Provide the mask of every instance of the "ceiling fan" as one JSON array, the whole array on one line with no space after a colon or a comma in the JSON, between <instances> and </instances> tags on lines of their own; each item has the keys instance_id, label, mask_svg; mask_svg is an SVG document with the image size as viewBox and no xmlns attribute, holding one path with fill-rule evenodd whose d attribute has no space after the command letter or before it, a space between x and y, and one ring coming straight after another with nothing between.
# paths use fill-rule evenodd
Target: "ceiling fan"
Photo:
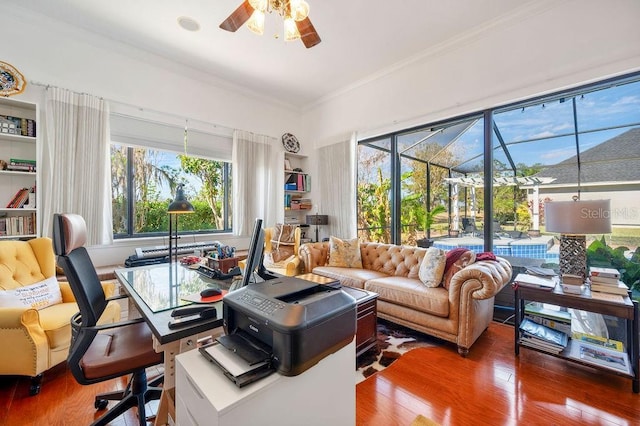
<instances>
[{"instance_id":1,"label":"ceiling fan","mask_svg":"<svg viewBox=\"0 0 640 426\"><path fill-rule=\"evenodd\" d=\"M301 39L306 48L310 48L320 43L321 39L315 29L308 16L309 10L309 4L304 0L244 0L240 6L227 18L220 24L220 28L232 32L237 31L240 27L246 23L248 28L252 31L258 34L263 34L265 13L277 12L284 20L284 28L285 40L290 41L290 40Z\"/></svg>"}]
</instances>

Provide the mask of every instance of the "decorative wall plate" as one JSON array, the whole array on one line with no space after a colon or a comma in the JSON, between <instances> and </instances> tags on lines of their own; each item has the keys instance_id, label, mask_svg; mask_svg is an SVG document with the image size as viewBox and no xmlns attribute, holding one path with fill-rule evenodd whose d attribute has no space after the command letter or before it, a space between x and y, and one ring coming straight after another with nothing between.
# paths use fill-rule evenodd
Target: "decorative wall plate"
<instances>
[{"instance_id":1,"label":"decorative wall plate","mask_svg":"<svg viewBox=\"0 0 640 426\"><path fill-rule=\"evenodd\" d=\"M18 94L24 90L26 83L22 74L10 64L0 61L0 96L10 96Z\"/></svg>"},{"instance_id":2,"label":"decorative wall plate","mask_svg":"<svg viewBox=\"0 0 640 426\"><path fill-rule=\"evenodd\" d=\"M286 133L282 135L282 142L284 147L286 151L293 153L297 153L300 149L300 145L298 140L297 139L293 134L289 133Z\"/></svg>"}]
</instances>

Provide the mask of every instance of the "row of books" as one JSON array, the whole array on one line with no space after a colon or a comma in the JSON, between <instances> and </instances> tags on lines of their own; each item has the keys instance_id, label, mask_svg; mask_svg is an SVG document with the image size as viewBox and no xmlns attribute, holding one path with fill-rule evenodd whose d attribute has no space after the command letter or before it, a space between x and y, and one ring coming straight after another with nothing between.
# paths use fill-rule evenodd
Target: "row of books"
<instances>
[{"instance_id":1,"label":"row of books","mask_svg":"<svg viewBox=\"0 0 640 426\"><path fill-rule=\"evenodd\" d=\"M31 188L23 188L19 189L6 206L6 208L22 208L29 205L35 201L35 190L35 186ZM31 198L30 202L30 194L34 194Z\"/></svg>"},{"instance_id":2,"label":"row of books","mask_svg":"<svg viewBox=\"0 0 640 426\"><path fill-rule=\"evenodd\" d=\"M590 287L592 292L598 292L625 296L628 294L629 288L624 282L620 281L620 272L616 269L612 268L594 267L589 267L589 273Z\"/></svg>"},{"instance_id":3,"label":"row of books","mask_svg":"<svg viewBox=\"0 0 640 426\"><path fill-rule=\"evenodd\" d=\"M285 182L285 190L290 191L298 191L307 192L311 191L311 178L308 174L298 173L290 173Z\"/></svg>"},{"instance_id":4,"label":"row of books","mask_svg":"<svg viewBox=\"0 0 640 426\"><path fill-rule=\"evenodd\" d=\"M284 201L286 209L299 210L307 210L312 208L311 199L307 198L303 198L298 195L292 194L285 194L285 201Z\"/></svg>"},{"instance_id":5,"label":"row of books","mask_svg":"<svg viewBox=\"0 0 640 426\"><path fill-rule=\"evenodd\" d=\"M36 232L36 219L35 212L28 215L4 217L0 218L0 236L15 236L34 235Z\"/></svg>"},{"instance_id":6,"label":"row of books","mask_svg":"<svg viewBox=\"0 0 640 426\"><path fill-rule=\"evenodd\" d=\"M14 134L18 135L34 137L36 136L36 124L35 120L24 118L15 117L6 115L0 115L0 133Z\"/></svg>"},{"instance_id":7,"label":"row of books","mask_svg":"<svg viewBox=\"0 0 640 426\"><path fill-rule=\"evenodd\" d=\"M34 160L15 159L11 158L6 168L7 170L16 171L21 171L36 172L36 161Z\"/></svg>"}]
</instances>

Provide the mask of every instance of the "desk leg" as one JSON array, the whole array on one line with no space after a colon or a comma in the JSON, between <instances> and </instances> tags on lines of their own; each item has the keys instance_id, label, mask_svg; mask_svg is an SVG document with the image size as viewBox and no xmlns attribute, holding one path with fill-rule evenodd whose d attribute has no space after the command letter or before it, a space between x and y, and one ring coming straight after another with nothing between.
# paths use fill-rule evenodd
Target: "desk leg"
<instances>
[{"instance_id":1,"label":"desk leg","mask_svg":"<svg viewBox=\"0 0 640 426\"><path fill-rule=\"evenodd\" d=\"M181 342L179 341L172 342L161 346L154 337L154 348L157 352L164 351L164 375L163 388L154 424L157 426L169 424L169 412L172 412L175 421L175 415L174 396L170 394L175 390L175 356L180 352Z\"/></svg>"}]
</instances>

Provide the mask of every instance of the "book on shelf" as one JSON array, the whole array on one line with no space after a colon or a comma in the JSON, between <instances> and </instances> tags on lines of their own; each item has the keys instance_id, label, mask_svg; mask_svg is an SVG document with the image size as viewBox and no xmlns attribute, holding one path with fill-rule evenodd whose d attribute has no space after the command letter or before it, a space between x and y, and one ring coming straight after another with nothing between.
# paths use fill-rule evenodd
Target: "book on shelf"
<instances>
[{"instance_id":1,"label":"book on shelf","mask_svg":"<svg viewBox=\"0 0 640 426\"><path fill-rule=\"evenodd\" d=\"M570 335L571 331L571 320L566 321L564 320L558 320L532 314L525 312L524 318L526 318L537 323L553 329L564 333Z\"/></svg>"},{"instance_id":2,"label":"book on shelf","mask_svg":"<svg viewBox=\"0 0 640 426\"><path fill-rule=\"evenodd\" d=\"M570 335L571 333L571 325L572 317L570 312L566 310L553 309L536 302L529 302L525 307L524 317L529 319L537 323Z\"/></svg>"},{"instance_id":3,"label":"book on shelf","mask_svg":"<svg viewBox=\"0 0 640 426\"><path fill-rule=\"evenodd\" d=\"M617 294L603 292L595 291L591 291L591 295L592 299L600 300L601 301L606 302L623 304L625 300L625 296Z\"/></svg>"},{"instance_id":4,"label":"book on shelf","mask_svg":"<svg viewBox=\"0 0 640 426\"><path fill-rule=\"evenodd\" d=\"M549 278L557 276L557 274L553 269L534 266L531 266L526 269L527 274L543 277Z\"/></svg>"},{"instance_id":5,"label":"book on shelf","mask_svg":"<svg viewBox=\"0 0 640 426\"><path fill-rule=\"evenodd\" d=\"M522 335L532 338L536 338L541 340L546 344L550 344L558 347L561 349L566 347L569 339L567 333L562 332L543 325L526 318L524 318L519 327L524 334Z\"/></svg>"},{"instance_id":6,"label":"book on shelf","mask_svg":"<svg viewBox=\"0 0 640 426\"><path fill-rule=\"evenodd\" d=\"M582 294L583 290L583 285L568 284L563 282L564 283L560 283L560 289L561 287L563 293L566 294L575 294L579 295Z\"/></svg>"},{"instance_id":7,"label":"book on shelf","mask_svg":"<svg viewBox=\"0 0 640 426\"><path fill-rule=\"evenodd\" d=\"M628 374L632 374L629 361L628 354L625 352L621 352L608 349L585 342L576 342L577 354L573 354L581 360L588 363L601 366L613 370Z\"/></svg>"},{"instance_id":8,"label":"book on shelf","mask_svg":"<svg viewBox=\"0 0 640 426\"><path fill-rule=\"evenodd\" d=\"M619 279L620 278L612 278L595 276L591 276L590 278L590 282L602 285L608 285L617 286Z\"/></svg>"},{"instance_id":9,"label":"book on shelf","mask_svg":"<svg viewBox=\"0 0 640 426\"><path fill-rule=\"evenodd\" d=\"M555 280L551 278L545 278L543 277L519 273L514 280L514 284L525 287L537 288L551 291L555 288L556 284Z\"/></svg>"},{"instance_id":10,"label":"book on shelf","mask_svg":"<svg viewBox=\"0 0 640 426\"><path fill-rule=\"evenodd\" d=\"M624 296L628 295L629 289L627 285L623 281L618 281L618 285L615 286L607 284L606 285L594 283L592 282L590 287L592 292L592 298L594 292L600 292L614 294Z\"/></svg>"},{"instance_id":11,"label":"book on shelf","mask_svg":"<svg viewBox=\"0 0 640 426\"><path fill-rule=\"evenodd\" d=\"M563 284L576 285L580 285L584 284L584 279L582 276L574 274L562 274L561 277L561 281Z\"/></svg>"},{"instance_id":12,"label":"book on shelf","mask_svg":"<svg viewBox=\"0 0 640 426\"><path fill-rule=\"evenodd\" d=\"M563 351L564 347L547 343L543 340L539 339L526 335L522 335L519 340L519 344L557 354Z\"/></svg>"},{"instance_id":13,"label":"book on shelf","mask_svg":"<svg viewBox=\"0 0 640 426\"><path fill-rule=\"evenodd\" d=\"M620 272L616 269L612 268L598 267L589 267L589 274L591 277L614 278L620 278Z\"/></svg>"},{"instance_id":14,"label":"book on shelf","mask_svg":"<svg viewBox=\"0 0 640 426\"><path fill-rule=\"evenodd\" d=\"M623 352L625 351L623 342L616 340L590 334L578 332L572 332L572 340L589 343L593 345L608 349L619 352Z\"/></svg>"}]
</instances>

